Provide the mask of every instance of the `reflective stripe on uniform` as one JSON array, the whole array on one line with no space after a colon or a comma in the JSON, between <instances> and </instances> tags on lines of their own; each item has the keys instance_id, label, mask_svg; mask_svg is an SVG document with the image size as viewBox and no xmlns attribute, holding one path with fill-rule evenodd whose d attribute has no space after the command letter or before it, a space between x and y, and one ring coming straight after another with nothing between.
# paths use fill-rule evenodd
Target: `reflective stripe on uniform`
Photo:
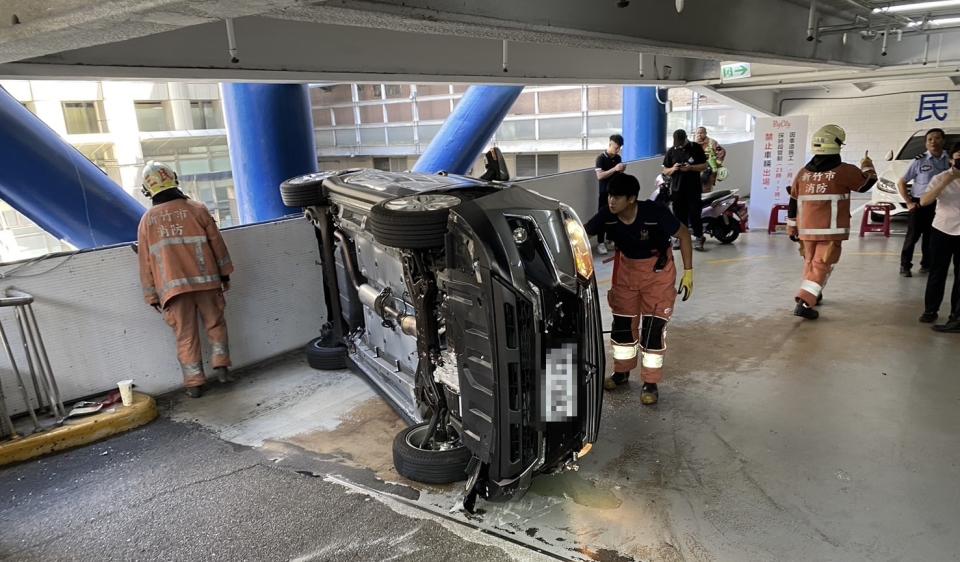
<instances>
[{"instance_id":1,"label":"reflective stripe on uniform","mask_svg":"<svg viewBox=\"0 0 960 562\"><path fill-rule=\"evenodd\" d=\"M812 194L800 195L797 197L798 205L798 217L802 211L803 203L815 201L828 201L831 203L830 210L830 220L828 228L806 229L802 228L798 230L798 235L849 235L850 228L841 228L838 226L839 210L839 202L847 200L851 197L848 192L841 194Z\"/></svg>"},{"instance_id":2,"label":"reflective stripe on uniform","mask_svg":"<svg viewBox=\"0 0 960 562\"><path fill-rule=\"evenodd\" d=\"M642 367L650 369L657 369L662 368L663 364L664 358L663 354L647 352L642 353Z\"/></svg>"},{"instance_id":3,"label":"reflective stripe on uniform","mask_svg":"<svg viewBox=\"0 0 960 562\"><path fill-rule=\"evenodd\" d=\"M198 363L191 363L189 364L181 364L181 368L185 376L190 377L198 376L203 374L202 365Z\"/></svg>"},{"instance_id":4,"label":"reflective stripe on uniform","mask_svg":"<svg viewBox=\"0 0 960 562\"><path fill-rule=\"evenodd\" d=\"M232 265L232 261L229 257L220 258L217 262L218 267L222 268L228 265Z\"/></svg>"},{"instance_id":5,"label":"reflective stripe on uniform","mask_svg":"<svg viewBox=\"0 0 960 562\"><path fill-rule=\"evenodd\" d=\"M638 353L638 346L636 341L632 344L622 344L612 343L612 353L614 360L624 361L625 360L630 360L636 358Z\"/></svg>"},{"instance_id":6,"label":"reflective stripe on uniform","mask_svg":"<svg viewBox=\"0 0 960 562\"><path fill-rule=\"evenodd\" d=\"M845 234L849 234L850 230L849 228L842 228L836 227L834 228L803 229L798 229L798 233L801 235L822 235Z\"/></svg>"},{"instance_id":7,"label":"reflective stripe on uniform","mask_svg":"<svg viewBox=\"0 0 960 562\"><path fill-rule=\"evenodd\" d=\"M163 288L163 292L165 293L172 289L187 285L198 285L216 282L220 282L221 278L217 275L210 275L206 276L200 276L174 279L168 282Z\"/></svg>"},{"instance_id":8,"label":"reflective stripe on uniform","mask_svg":"<svg viewBox=\"0 0 960 562\"><path fill-rule=\"evenodd\" d=\"M800 290L805 291L811 294L815 297L819 297L822 291L822 286L815 282L808 280L803 280L800 287Z\"/></svg>"},{"instance_id":9,"label":"reflective stripe on uniform","mask_svg":"<svg viewBox=\"0 0 960 562\"><path fill-rule=\"evenodd\" d=\"M226 343L215 342L211 343L212 353L215 356L228 356L229 354L228 346Z\"/></svg>"},{"instance_id":10,"label":"reflective stripe on uniform","mask_svg":"<svg viewBox=\"0 0 960 562\"><path fill-rule=\"evenodd\" d=\"M159 250L170 245L185 245L202 244L207 242L207 238L204 236L189 236L185 237L168 237L156 242L149 247L150 252L154 254L159 253Z\"/></svg>"}]
</instances>

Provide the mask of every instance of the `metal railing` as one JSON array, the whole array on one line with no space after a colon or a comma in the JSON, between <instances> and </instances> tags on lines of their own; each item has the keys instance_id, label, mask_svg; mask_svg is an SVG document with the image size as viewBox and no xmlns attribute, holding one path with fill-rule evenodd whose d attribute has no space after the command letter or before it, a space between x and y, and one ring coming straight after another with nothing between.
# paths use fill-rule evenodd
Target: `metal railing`
<instances>
[{"instance_id":1,"label":"metal railing","mask_svg":"<svg viewBox=\"0 0 960 562\"><path fill-rule=\"evenodd\" d=\"M17 389L31 420L34 432L44 430L40 417L46 411L55 425L64 418L66 413L61 397L32 306L34 299L32 295L9 287L5 292L6 297L0 297L0 308L13 307L30 381L25 380L24 375L19 366L5 328L0 320L0 341L6 353L17 384ZM2 385L0 385L0 439L16 438L20 435L12 420L11 409L7 403Z\"/></svg>"}]
</instances>

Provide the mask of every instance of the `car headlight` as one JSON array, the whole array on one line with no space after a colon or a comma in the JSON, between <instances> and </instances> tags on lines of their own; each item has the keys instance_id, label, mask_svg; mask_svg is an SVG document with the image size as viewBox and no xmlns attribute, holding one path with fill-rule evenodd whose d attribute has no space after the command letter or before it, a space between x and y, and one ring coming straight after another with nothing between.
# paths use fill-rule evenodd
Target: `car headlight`
<instances>
[{"instance_id":1,"label":"car headlight","mask_svg":"<svg viewBox=\"0 0 960 562\"><path fill-rule=\"evenodd\" d=\"M589 240L587 233L581 223L575 218L566 218L564 222L574 259L576 269L578 274L585 279L591 279L594 274L594 268Z\"/></svg>"},{"instance_id":2,"label":"car headlight","mask_svg":"<svg viewBox=\"0 0 960 562\"><path fill-rule=\"evenodd\" d=\"M895 183L888 179L880 178L878 182L877 186L879 190L884 192L894 194L898 193L898 189Z\"/></svg>"}]
</instances>

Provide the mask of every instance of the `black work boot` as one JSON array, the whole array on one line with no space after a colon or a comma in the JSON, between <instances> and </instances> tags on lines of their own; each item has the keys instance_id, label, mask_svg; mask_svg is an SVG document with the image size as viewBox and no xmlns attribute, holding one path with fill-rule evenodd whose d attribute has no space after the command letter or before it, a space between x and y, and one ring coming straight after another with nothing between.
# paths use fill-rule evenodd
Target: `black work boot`
<instances>
[{"instance_id":1,"label":"black work boot","mask_svg":"<svg viewBox=\"0 0 960 562\"><path fill-rule=\"evenodd\" d=\"M658 403L658 389L656 383L643 383L641 390L641 403L644 405L652 405Z\"/></svg>"},{"instance_id":2,"label":"black work boot","mask_svg":"<svg viewBox=\"0 0 960 562\"><path fill-rule=\"evenodd\" d=\"M938 317L938 312L933 312L925 311L919 318L919 322L924 323L933 323Z\"/></svg>"},{"instance_id":3,"label":"black work boot","mask_svg":"<svg viewBox=\"0 0 960 562\"><path fill-rule=\"evenodd\" d=\"M921 265L919 272L921 274L928 274L930 270L929 269L928 267Z\"/></svg>"},{"instance_id":4,"label":"black work boot","mask_svg":"<svg viewBox=\"0 0 960 562\"><path fill-rule=\"evenodd\" d=\"M629 372L615 372L604 381L604 388L607 390L615 390L619 386L623 385L627 383L629 378Z\"/></svg>"},{"instance_id":5,"label":"black work boot","mask_svg":"<svg viewBox=\"0 0 960 562\"><path fill-rule=\"evenodd\" d=\"M900 270L900 276L908 278L912 277L912 273L910 268L901 267Z\"/></svg>"},{"instance_id":6,"label":"black work boot","mask_svg":"<svg viewBox=\"0 0 960 562\"><path fill-rule=\"evenodd\" d=\"M819 312L811 308L801 301L802 302L797 302L796 307L794 311L794 315L805 318L805 319L814 320L819 317Z\"/></svg>"},{"instance_id":7,"label":"black work boot","mask_svg":"<svg viewBox=\"0 0 960 562\"><path fill-rule=\"evenodd\" d=\"M199 398L203 394L204 390L203 384L202 386L187 387L186 392L187 396L191 398Z\"/></svg>"},{"instance_id":8,"label":"black work boot","mask_svg":"<svg viewBox=\"0 0 960 562\"><path fill-rule=\"evenodd\" d=\"M226 384L234 381L235 380L229 371L228 367L218 367L214 369L215 375L221 384Z\"/></svg>"},{"instance_id":9,"label":"black work boot","mask_svg":"<svg viewBox=\"0 0 960 562\"><path fill-rule=\"evenodd\" d=\"M944 324L940 324L932 326L932 329L939 332L950 333L960 333L960 320L956 319L953 319Z\"/></svg>"}]
</instances>

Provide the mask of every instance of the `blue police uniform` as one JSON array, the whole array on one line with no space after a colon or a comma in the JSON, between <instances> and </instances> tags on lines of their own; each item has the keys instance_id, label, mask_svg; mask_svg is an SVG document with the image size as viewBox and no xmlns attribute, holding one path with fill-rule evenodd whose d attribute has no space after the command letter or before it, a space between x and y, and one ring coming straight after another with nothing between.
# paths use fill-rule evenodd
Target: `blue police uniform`
<instances>
[{"instance_id":1,"label":"blue police uniform","mask_svg":"<svg viewBox=\"0 0 960 562\"><path fill-rule=\"evenodd\" d=\"M936 206L932 205L925 207L919 207L910 213L907 231L901 255L901 271L908 276L912 266L912 259L917 241L922 238L921 249L922 255L920 265L922 269L929 269L933 255L930 249L931 230ZM918 203L921 196L927 191L930 181L937 175L949 169L950 163L946 149L939 158L932 155L928 151L918 156L911 164L903 178L905 182L914 181L910 190L911 200Z\"/></svg>"}]
</instances>

